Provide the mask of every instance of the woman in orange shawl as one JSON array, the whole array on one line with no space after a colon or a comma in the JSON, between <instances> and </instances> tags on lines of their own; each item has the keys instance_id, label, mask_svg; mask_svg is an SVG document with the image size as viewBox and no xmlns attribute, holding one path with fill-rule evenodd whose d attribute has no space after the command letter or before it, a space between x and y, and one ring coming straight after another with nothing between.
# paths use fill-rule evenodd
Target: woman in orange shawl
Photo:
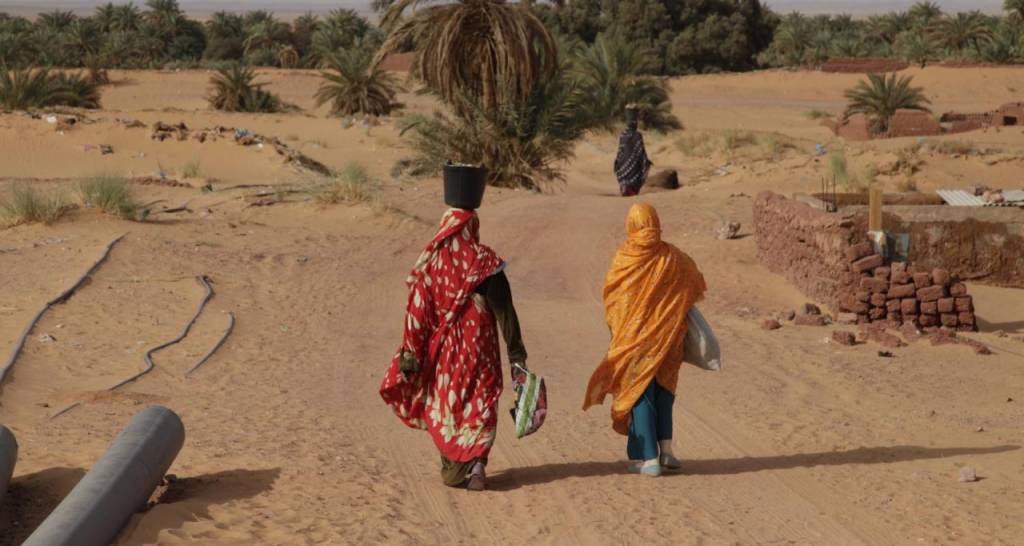
<instances>
[{"instance_id":1,"label":"woman in orange shawl","mask_svg":"<svg viewBox=\"0 0 1024 546\"><path fill-rule=\"evenodd\" d=\"M703 276L692 259L676 247L661 240L661 225L656 211L649 204L639 203L632 206L627 217L627 239L618 251L607 274L603 295L606 318L612 337L607 354L590 379L583 408L602 403L608 394L614 395L611 409L612 425L615 431L628 436L627 452L631 461L630 472L659 476L663 470L677 470L682 466L672 453L672 407L684 352L683 343L687 329L686 316L691 307L703 297L706 287Z\"/></svg>"}]
</instances>

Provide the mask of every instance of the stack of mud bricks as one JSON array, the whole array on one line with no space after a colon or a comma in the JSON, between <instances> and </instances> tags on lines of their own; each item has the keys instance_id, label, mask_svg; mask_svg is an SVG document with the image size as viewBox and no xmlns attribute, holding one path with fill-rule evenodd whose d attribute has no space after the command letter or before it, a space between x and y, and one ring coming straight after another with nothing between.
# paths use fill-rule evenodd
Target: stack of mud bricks
<instances>
[{"instance_id":1,"label":"stack of mud bricks","mask_svg":"<svg viewBox=\"0 0 1024 546\"><path fill-rule=\"evenodd\" d=\"M977 331L976 321L972 297L968 295L966 286L943 269L935 269L931 271L919 271L906 263L885 264L882 256L876 253L871 243L863 242L849 247L846 251L846 257L851 269L851 288L840 300L841 311L857 313L858 323L886 322L895 327L908 323L927 331L942 329L965 331Z\"/></svg>"}]
</instances>

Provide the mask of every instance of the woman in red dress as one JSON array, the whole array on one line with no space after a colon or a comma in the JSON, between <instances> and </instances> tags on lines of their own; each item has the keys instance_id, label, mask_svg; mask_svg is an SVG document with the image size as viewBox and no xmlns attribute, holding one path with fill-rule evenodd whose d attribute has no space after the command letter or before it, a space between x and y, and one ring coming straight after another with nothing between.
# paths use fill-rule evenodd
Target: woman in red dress
<instances>
[{"instance_id":1,"label":"woman in red dress","mask_svg":"<svg viewBox=\"0 0 1024 546\"><path fill-rule=\"evenodd\" d=\"M403 341L380 388L381 396L407 426L428 431L441 454L443 479L446 485L458 486L464 483L473 491L485 488L485 465L496 434L498 401L502 388L498 327L502 328L510 361L525 366L526 356L502 260L490 248L479 243L479 219L473 210L449 209L442 220L440 229L420 257L407 280L409 293Z\"/></svg>"}]
</instances>

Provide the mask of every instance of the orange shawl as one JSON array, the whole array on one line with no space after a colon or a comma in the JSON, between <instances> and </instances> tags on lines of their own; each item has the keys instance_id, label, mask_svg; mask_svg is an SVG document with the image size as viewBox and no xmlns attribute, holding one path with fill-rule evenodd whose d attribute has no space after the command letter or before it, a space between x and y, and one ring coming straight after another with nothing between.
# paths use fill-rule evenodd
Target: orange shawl
<instances>
[{"instance_id":1,"label":"orange shawl","mask_svg":"<svg viewBox=\"0 0 1024 546\"><path fill-rule=\"evenodd\" d=\"M644 203L632 205L627 218L627 240L619 249L606 276L604 291L605 314L612 338L606 356L594 372L589 382L583 409L602 403L609 393L614 397L611 412L614 430L622 434L628 434L631 410L653 378L669 392L675 392L683 356L683 342L686 332L686 315L690 308L703 297L706 287L703 276L692 259L673 245L662 241L660 220L654 208Z\"/></svg>"}]
</instances>

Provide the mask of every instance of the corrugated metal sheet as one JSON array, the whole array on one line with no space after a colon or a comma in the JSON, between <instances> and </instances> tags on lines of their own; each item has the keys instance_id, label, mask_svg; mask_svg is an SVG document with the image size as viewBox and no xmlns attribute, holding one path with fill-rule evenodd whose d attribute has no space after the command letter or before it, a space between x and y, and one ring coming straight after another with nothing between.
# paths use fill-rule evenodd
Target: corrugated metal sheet
<instances>
[{"instance_id":1,"label":"corrugated metal sheet","mask_svg":"<svg viewBox=\"0 0 1024 546\"><path fill-rule=\"evenodd\" d=\"M936 193L948 204L952 206L971 207L978 207L985 206L986 202L980 197L967 192L963 190L937 190Z\"/></svg>"},{"instance_id":2,"label":"corrugated metal sheet","mask_svg":"<svg viewBox=\"0 0 1024 546\"><path fill-rule=\"evenodd\" d=\"M1003 191L1004 202L998 203L988 203L980 196L976 196L964 190L937 190L936 193L948 204L952 206L969 207L1024 207L1024 190L1015 190Z\"/></svg>"}]
</instances>

